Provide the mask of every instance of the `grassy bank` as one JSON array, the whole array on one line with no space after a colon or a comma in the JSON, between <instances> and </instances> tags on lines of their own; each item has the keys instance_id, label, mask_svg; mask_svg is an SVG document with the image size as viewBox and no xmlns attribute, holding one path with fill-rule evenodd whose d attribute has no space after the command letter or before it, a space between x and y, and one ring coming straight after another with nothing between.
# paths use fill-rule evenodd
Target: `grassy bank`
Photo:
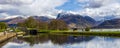
<instances>
[{"instance_id":1,"label":"grassy bank","mask_svg":"<svg viewBox=\"0 0 120 48\"><path fill-rule=\"evenodd\" d=\"M0 32L4 32L6 30L4 29L0 29Z\"/></svg>"},{"instance_id":2,"label":"grassy bank","mask_svg":"<svg viewBox=\"0 0 120 48\"><path fill-rule=\"evenodd\" d=\"M54 32L54 34L61 34L74 35L84 35L97 36L115 36L120 37L120 32ZM53 35L53 32L52 33Z\"/></svg>"},{"instance_id":3,"label":"grassy bank","mask_svg":"<svg viewBox=\"0 0 120 48\"><path fill-rule=\"evenodd\" d=\"M37 32L41 33L45 33L54 32L69 32L71 31L65 30L61 30L63 31L57 30L41 30Z\"/></svg>"},{"instance_id":4,"label":"grassy bank","mask_svg":"<svg viewBox=\"0 0 120 48\"><path fill-rule=\"evenodd\" d=\"M38 33L43 33L56 34L69 35L76 35L74 36L84 35L97 36L113 36L120 37L120 32L119 31L111 32L76 32L64 31L57 31L59 32L55 31L51 31L53 32L40 32Z\"/></svg>"},{"instance_id":5,"label":"grassy bank","mask_svg":"<svg viewBox=\"0 0 120 48\"><path fill-rule=\"evenodd\" d=\"M84 35L97 36L115 36L120 37L120 31L115 31L111 32L113 31L109 32L110 31L106 32L102 31L103 32L83 32L73 31L75 32L68 30L61 30L63 31L59 30L38 30L38 33L43 33L56 34L69 35L79 36L80 35Z\"/></svg>"}]
</instances>

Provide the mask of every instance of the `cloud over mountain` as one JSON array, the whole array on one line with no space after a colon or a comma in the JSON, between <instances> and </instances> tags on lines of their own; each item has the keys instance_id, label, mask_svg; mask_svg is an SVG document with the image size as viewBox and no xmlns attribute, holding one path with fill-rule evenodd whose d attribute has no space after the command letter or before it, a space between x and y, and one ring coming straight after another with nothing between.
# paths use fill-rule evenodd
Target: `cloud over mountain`
<instances>
[{"instance_id":1,"label":"cloud over mountain","mask_svg":"<svg viewBox=\"0 0 120 48\"><path fill-rule=\"evenodd\" d=\"M88 15L95 18L96 19L100 18L104 18L106 16L114 16L119 17L120 15L120 0L77 0L81 3L84 3L83 6L84 9L81 11L79 12L84 15Z\"/></svg>"},{"instance_id":2,"label":"cloud over mountain","mask_svg":"<svg viewBox=\"0 0 120 48\"><path fill-rule=\"evenodd\" d=\"M0 14L8 14L9 16L16 15L26 15L30 16L35 15L56 15L54 14L58 11L54 8L61 5L65 3L67 0L51 0L53 1L49 0L0 0Z\"/></svg>"},{"instance_id":3,"label":"cloud over mountain","mask_svg":"<svg viewBox=\"0 0 120 48\"><path fill-rule=\"evenodd\" d=\"M112 17L110 16L115 16L115 18L116 18L120 17L120 0L0 0L0 18L3 18L9 16L26 16L24 17L29 16L35 16L33 15L42 16L50 16L55 18L57 16L58 12L62 10L62 11L73 12L81 15L85 15L90 16L95 19L101 18L100 19L100 20L107 16L110 17L108 16ZM59 9L56 9L57 6Z\"/></svg>"}]
</instances>

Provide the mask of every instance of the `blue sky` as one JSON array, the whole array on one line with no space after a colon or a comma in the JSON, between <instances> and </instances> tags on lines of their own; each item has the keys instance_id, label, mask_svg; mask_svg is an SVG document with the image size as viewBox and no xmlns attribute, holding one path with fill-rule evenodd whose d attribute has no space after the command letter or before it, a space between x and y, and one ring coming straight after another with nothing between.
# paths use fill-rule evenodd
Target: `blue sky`
<instances>
[{"instance_id":1,"label":"blue sky","mask_svg":"<svg viewBox=\"0 0 120 48\"><path fill-rule=\"evenodd\" d=\"M67 12L79 14L84 16L85 15L92 17L96 19L106 17L112 16L112 15L116 17L114 18L116 18L120 17L120 0L0 0L0 18L7 18L21 16L27 17L30 16L37 16L35 15L40 16L46 16L55 18L56 17L58 13L63 12Z\"/></svg>"},{"instance_id":2,"label":"blue sky","mask_svg":"<svg viewBox=\"0 0 120 48\"><path fill-rule=\"evenodd\" d=\"M58 7L55 8L59 10L70 11L75 11L80 9L80 3L76 0L70 0L68 1L62 5Z\"/></svg>"}]
</instances>

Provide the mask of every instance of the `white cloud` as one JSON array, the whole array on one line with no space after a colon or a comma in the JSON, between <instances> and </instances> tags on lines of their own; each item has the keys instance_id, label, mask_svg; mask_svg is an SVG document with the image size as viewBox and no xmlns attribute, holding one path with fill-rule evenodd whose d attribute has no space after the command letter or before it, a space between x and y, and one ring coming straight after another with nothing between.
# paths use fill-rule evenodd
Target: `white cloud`
<instances>
[{"instance_id":1,"label":"white cloud","mask_svg":"<svg viewBox=\"0 0 120 48\"><path fill-rule=\"evenodd\" d=\"M85 3L84 6L87 7L95 8L103 6L108 5L112 3L117 3L119 1L117 0L77 0L81 3Z\"/></svg>"},{"instance_id":2,"label":"white cloud","mask_svg":"<svg viewBox=\"0 0 120 48\"><path fill-rule=\"evenodd\" d=\"M25 42L21 44L17 43L10 42L3 46L2 48L18 48L16 47L25 48L120 48L120 39L118 38L104 37L95 37L95 38L89 41L84 42L86 41L84 41L79 43L67 44L60 45L54 44L54 43L50 41L43 43L34 44L33 46L30 46L30 44Z\"/></svg>"},{"instance_id":3,"label":"white cloud","mask_svg":"<svg viewBox=\"0 0 120 48\"><path fill-rule=\"evenodd\" d=\"M33 2L35 0L0 0L0 4L7 4L16 5L29 4Z\"/></svg>"},{"instance_id":4,"label":"white cloud","mask_svg":"<svg viewBox=\"0 0 120 48\"><path fill-rule=\"evenodd\" d=\"M29 16L36 15L41 15L39 16L44 15L45 15L48 16L46 15L55 16L58 10L54 8L61 5L65 3L67 0L0 0L0 13L5 13L11 15L25 15Z\"/></svg>"},{"instance_id":5,"label":"white cloud","mask_svg":"<svg viewBox=\"0 0 120 48\"><path fill-rule=\"evenodd\" d=\"M0 13L0 20L3 20L13 18L20 16L18 15L11 15L4 13ZM22 15L21 17L23 17Z\"/></svg>"},{"instance_id":6,"label":"white cloud","mask_svg":"<svg viewBox=\"0 0 120 48\"><path fill-rule=\"evenodd\" d=\"M50 16L55 18L58 13L60 10L54 9L57 7L62 5L69 0L0 0L0 13L5 13L9 15L9 16L20 15L30 16L35 15L46 16ZM96 19L101 18L101 19L106 16L116 16L116 18L120 16L120 0L78 0L81 6L80 8L83 8L79 10L74 12L72 11L68 11L74 13L74 14L78 13L76 14L86 15L90 16Z\"/></svg>"},{"instance_id":7,"label":"white cloud","mask_svg":"<svg viewBox=\"0 0 120 48\"><path fill-rule=\"evenodd\" d=\"M91 16L92 17L96 19L97 20L99 19L97 18L102 19L107 16L107 17L114 16L117 18L120 17L120 0L77 0L81 3L86 3L82 5L84 6L83 7L84 9L80 11L79 10L80 14L85 15Z\"/></svg>"},{"instance_id":8,"label":"white cloud","mask_svg":"<svg viewBox=\"0 0 120 48\"><path fill-rule=\"evenodd\" d=\"M25 6L22 6L20 10L21 13L22 11L23 15L25 13L26 14L39 15L52 14L54 14L54 12L58 11L54 8L61 5L65 2L67 1L63 0L53 0L55 1L47 0L36 0L33 4ZM24 10L24 11L23 12L23 10Z\"/></svg>"}]
</instances>

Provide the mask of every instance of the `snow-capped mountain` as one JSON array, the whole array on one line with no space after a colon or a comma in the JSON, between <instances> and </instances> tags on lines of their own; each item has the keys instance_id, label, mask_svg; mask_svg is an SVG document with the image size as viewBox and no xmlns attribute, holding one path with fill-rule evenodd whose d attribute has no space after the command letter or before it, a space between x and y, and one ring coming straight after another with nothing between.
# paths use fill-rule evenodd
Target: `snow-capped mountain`
<instances>
[{"instance_id":1,"label":"snow-capped mountain","mask_svg":"<svg viewBox=\"0 0 120 48\"><path fill-rule=\"evenodd\" d=\"M94 19L88 16L82 16L78 14L68 13L59 13L56 19L64 20L68 25L71 24L75 24L77 28L78 27L92 27L96 22Z\"/></svg>"},{"instance_id":2,"label":"snow-capped mountain","mask_svg":"<svg viewBox=\"0 0 120 48\"><path fill-rule=\"evenodd\" d=\"M27 18L21 17L13 17L11 18L7 18L3 20L0 20L0 22L6 22L8 24L16 24L20 22L24 22L28 17ZM39 21L42 21L47 22L51 20L51 19L55 19L53 18L42 16L32 16L33 18Z\"/></svg>"},{"instance_id":3,"label":"snow-capped mountain","mask_svg":"<svg viewBox=\"0 0 120 48\"><path fill-rule=\"evenodd\" d=\"M25 18L21 17L14 17L10 18L5 18L4 20L0 20L0 22L6 22L8 24L16 24L20 22L23 22Z\"/></svg>"},{"instance_id":4,"label":"snow-capped mountain","mask_svg":"<svg viewBox=\"0 0 120 48\"><path fill-rule=\"evenodd\" d=\"M111 21L113 20L111 19L117 19L113 16L104 17L104 19L100 21L97 21L89 16L83 16L79 14L72 12L60 12L62 13L58 13L58 15L56 17L57 20L58 19L65 21L68 25L68 26L72 24L75 24L75 27L89 27L98 26L96 25L102 26L103 23L109 25L105 22L104 21L112 20ZM8 17L0 20L0 22L6 22L8 24L16 24L20 22L24 22L26 18L27 19L29 16L26 17L22 16L24 17L15 16L11 16L13 17ZM39 21L48 22L52 20L53 19L55 19L55 18L50 17L46 16L30 16L37 20ZM114 22L118 22L119 21L114 21ZM111 22L110 21L110 23L111 23ZM112 23L113 23L113 22L112 22Z\"/></svg>"},{"instance_id":5,"label":"snow-capped mountain","mask_svg":"<svg viewBox=\"0 0 120 48\"><path fill-rule=\"evenodd\" d=\"M120 28L120 18L115 18L117 19L106 20L99 25L93 28Z\"/></svg>"}]
</instances>

